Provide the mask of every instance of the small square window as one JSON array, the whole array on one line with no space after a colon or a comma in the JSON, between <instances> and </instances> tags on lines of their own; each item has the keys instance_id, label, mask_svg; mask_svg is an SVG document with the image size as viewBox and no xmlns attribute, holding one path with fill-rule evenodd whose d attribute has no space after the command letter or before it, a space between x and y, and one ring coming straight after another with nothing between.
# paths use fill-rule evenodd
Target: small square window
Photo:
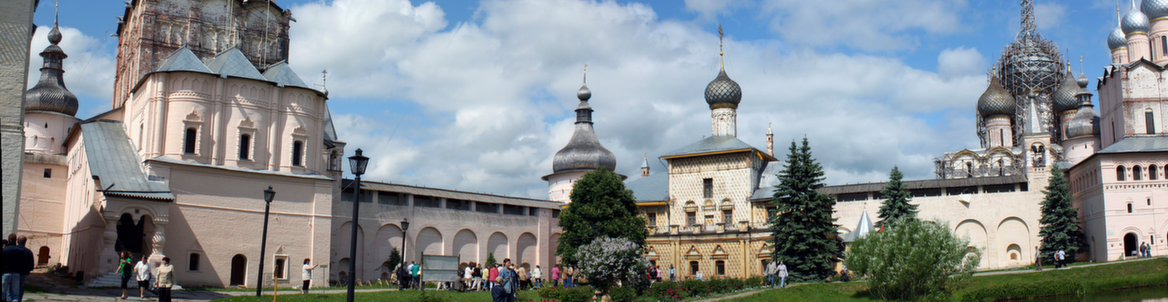
<instances>
[{"instance_id":1,"label":"small square window","mask_svg":"<svg viewBox=\"0 0 1168 302\"><path fill-rule=\"evenodd\" d=\"M52 169L50 168L45 168L43 172L43 177L46 178L51 178L52 174Z\"/></svg>"},{"instance_id":2,"label":"small square window","mask_svg":"<svg viewBox=\"0 0 1168 302\"><path fill-rule=\"evenodd\" d=\"M712 198L713 196L713 180L710 178L705 178L707 179L703 179L703 186L704 198Z\"/></svg>"},{"instance_id":3,"label":"small square window","mask_svg":"<svg viewBox=\"0 0 1168 302\"><path fill-rule=\"evenodd\" d=\"M287 275L286 271L287 269L287 256L275 256L275 269L274 273L275 277L279 280L287 280Z\"/></svg>"},{"instance_id":4,"label":"small square window","mask_svg":"<svg viewBox=\"0 0 1168 302\"><path fill-rule=\"evenodd\" d=\"M189 257L188 268L189 271L197 271L199 270L200 260L200 255L197 253L190 253Z\"/></svg>"}]
</instances>

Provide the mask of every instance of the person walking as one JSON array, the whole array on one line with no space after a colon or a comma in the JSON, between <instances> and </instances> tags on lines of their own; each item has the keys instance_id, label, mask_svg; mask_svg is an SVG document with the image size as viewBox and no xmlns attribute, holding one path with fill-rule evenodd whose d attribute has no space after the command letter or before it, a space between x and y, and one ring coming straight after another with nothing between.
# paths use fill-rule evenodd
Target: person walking
<instances>
[{"instance_id":1,"label":"person walking","mask_svg":"<svg viewBox=\"0 0 1168 302\"><path fill-rule=\"evenodd\" d=\"M508 295L504 287L496 286L491 288L490 292L492 297L492 302L508 302ZM489 282L494 284L500 283L503 281L501 277L497 277Z\"/></svg>"},{"instance_id":2,"label":"person walking","mask_svg":"<svg viewBox=\"0 0 1168 302\"><path fill-rule=\"evenodd\" d=\"M511 276L511 280L509 283L509 288L511 289L511 293L510 302L516 302L520 284L518 275L515 269L516 267L514 263L511 263L509 259L505 259L505 263L507 263L507 269Z\"/></svg>"},{"instance_id":3,"label":"person walking","mask_svg":"<svg viewBox=\"0 0 1168 302\"><path fill-rule=\"evenodd\" d=\"M1042 260L1040 251L1038 246L1035 246L1035 264L1037 272L1042 270Z\"/></svg>"},{"instance_id":4,"label":"person walking","mask_svg":"<svg viewBox=\"0 0 1168 302\"><path fill-rule=\"evenodd\" d=\"M120 275L121 279L120 287L122 293L120 298L124 300L127 298L128 282L132 278L133 274L132 269L133 265L133 261L129 252L123 251L121 254L118 267L116 271L116 274Z\"/></svg>"},{"instance_id":5,"label":"person walking","mask_svg":"<svg viewBox=\"0 0 1168 302\"><path fill-rule=\"evenodd\" d=\"M310 265L310 259L305 259L302 266L302 285L301 290L302 294L307 294L311 283L312 270L315 269L318 265Z\"/></svg>"},{"instance_id":6,"label":"person walking","mask_svg":"<svg viewBox=\"0 0 1168 302\"><path fill-rule=\"evenodd\" d=\"M174 270L173 265L170 264L170 257L163 257L162 262L158 269L157 277L155 286L158 290L158 302L171 302L171 289L174 284Z\"/></svg>"},{"instance_id":7,"label":"person walking","mask_svg":"<svg viewBox=\"0 0 1168 302\"><path fill-rule=\"evenodd\" d=\"M780 279L780 288L785 288L785 280L788 276L788 271L786 266L784 262L780 261L778 266L777 267L777 273Z\"/></svg>"},{"instance_id":8,"label":"person walking","mask_svg":"<svg viewBox=\"0 0 1168 302\"><path fill-rule=\"evenodd\" d=\"M399 264L396 273L398 280L399 287L399 291L404 290L410 286L410 273L408 269L406 264L402 263L404 264Z\"/></svg>"},{"instance_id":9,"label":"person walking","mask_svg":"<svg viewBox=\"0 0 1168 302\"><path fill-rule=\"evenodd\" d=\"M510 301L510 297L515 291L515 287L511 286L515 278L508 266L510 261L509 259L505 259L502 266L499 269L498 278L502 279L501 283L495 285L498 286L503 287L508 296L508 301Z\"/></svg>"},{"instance_id":10,"label":"person walking","mask_svg":"<svg viewBox=\"0 0 1168 302\"><path fill-rule=\"evenodd\" d=\"M534 285L536 289L542 288L543 284L542 279L542 270L541 270L539 265L536 265L534 269L532 270L531 275L532 281L534 281L535 285Z\"/></svg>"},{"instance_id":11,"label":"person walking","mask_svg":"<svg viewBox=\"0 0 1168 302\"><path fill-rule=\"evenodd\" d=\"M18 236L14 233L8 235L8 245L4 247L2 251L4 263L2 280L3 288L3 299L7 301L22 301L24 286L28 275L35 264L33 259L32 252L25 247L28 238L24 236Z\"/></svg>"},{"instance_id":12,"label":"person walking","mask_svg":"<svg viewBox=\"0 0 1168 302\"><path fill-rule=\"evenodd\" d=\"M775 276L778 270L777 264L772 259L768 264L765 270L765 273L768 278L770 286L773 290L775 283Z\"/></svg>"},{"instance_id":13,"label":"person walking","mask_svg":"<svg viewBox=\"0 0 1168 302\"><path fill-rule=\"evenodd\" d=\"M144 293L146 289L150 286L151 268L147 262L147 258L144 254L138 263L134 267L134 271L138 285L140 297L144 299Z\"/></svg>"},{"instance_id":14,"label":"person walking","mask_svg":"<svg viewBox=\"0 0 1168 302\"><path fill-rule=\"evenodd\" d=\"M676 270L672 264L671 263L669 270L668 269L670 281L672 281L676 282Z\"/></svg>"},{"instance_id":15,"label":"person walking","mask_svg":"<svg viewBox=\"0 0 1168 302\"><path fill-rule=\"evenodd\" d=\"M415 261L411 261L410 274L411 272L411 288L417 289L421 289L419 277L421 268Z\"/></svg>"},{"instance_id":16,"label":"person walking","mask_svg":"<svg viewBox=\"0 0 1168 302\"><path fill-rule=\"evenodd\" d=\"M472 284L471 288L475 291L480 291L482 284L482 271L481 264L476 264L472 269Z\"/></svg>"},{"instance_id":17,"label":"person walking","mask_svg":"<svg viewBox=\"0 0 1168 302\"><path fill-rule=\"evenodd\" d=\"M474 262L470 262L464 269L462 278L466 288L469 290L473 285L473 280Z\"/></svg>"},{"instance_id":18,"label":"person walking","mask_svg":"<svg viewBox=\"0 0 1168 302\"><path fill-rule=\"evenodd\" d=\"M557 287L559 286L560 274L560 266L561 265L557 264L551 269L551 273L552 287Z\"/></svg>"},{"instance_id":19,"label":"person walking","mask_svg":"<svg viewBox=\"0 0 1168 302\"><path fill-rule=\"evenodd\" d=\"M530 283L530 278L527 271L524 267L520 266L516 271L517 276L519 280L519 284L518 289L521 290L528 288Z\"/></svg>"},{"instance_id":20,"label":"person walking","mask_svg":"<svg viewBox=\"0 0 1168 302\"><path fill-rule=\"evenodd\" d=\"M500 285L498 281L495 281L499 275L499 264L494 264L489 270L488 275L488 279L493 281L491 281L488 286L492 291L494 287L495 287Z\"/></svg>"},{"instance_id":21,"label":"person walking","mask_svg":"<svg viewBox=\"0 0 1168 302\"><path fill-rule=\"evenodd\" d=\"M564 286L565 288L569 288L573 286L573 279L574 271L572 267L573 266L567 266L563 273L563 278Z\"/></svg>"},{"instance_id":22,"label":"person walking","mask_svg":"<svg viewBox=\"0 0 1168 302\"><path fill-rule=\"evenodd\" d=\"M1065 252L1064 250L1060 248L1056 253L1055 255L1056 259L1056 269L1060 268L1065 266Z\"/></svg>"}]
</instances>

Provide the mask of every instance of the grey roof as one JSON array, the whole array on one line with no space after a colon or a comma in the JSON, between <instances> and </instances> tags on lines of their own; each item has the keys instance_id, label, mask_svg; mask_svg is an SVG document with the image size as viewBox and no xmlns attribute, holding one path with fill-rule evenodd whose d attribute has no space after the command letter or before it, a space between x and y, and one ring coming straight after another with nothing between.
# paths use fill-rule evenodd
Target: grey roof
<instances>
[{"instance_id":1,"label":"grey roof","mask_svg":"<svg viewBox=\"0 0 1168 302\"><path fill-rule=\"evenodd\" d=\"M905 187L910 190L917 189L927 189L953 187L980 186L989 185L1011 184L1027 182L1026 176L1021 175L1014 175L1010 176L980 177L953 179L941 179L904 181ZM871 192L879 192L884 188L885 182L876 182L872 183L851 184L841 185L827 186L817 190L821 193L833 195L850 193Z\"/></svg>"},{"instance_id":2,"label":"grey roof","mask_svg":"<svg viewBox=\"0 0 1168 302\"><path fill-rule=\"evenodd\" d=\"M780 181L778 175L784 167L784 164L780 161L771 161L764 164L763 171L757 176L759 177L758 186L751 195L751 200L760 200L773 198L774 193L776 190L776 186L780 184Z\"/></svg>"},{"instance_id":3,"label":"grey roof","mask_svg":"<svg viewBox=\"0 0 1168 302\"><path fill-rule=\"evenodd\" d=\"M634 197L638 203L643 202L656 202L668 200L668 190L669 180L668 173L656 173L648 176L626 181L625 185L628 190L632 190Z\"/></svg>"},{"instance_id":4,"label":"grey roof","mask_svg":"<svg viewBox=\"0 0 1168 302\"><path fill-rule=\"evenodd\" d=\"M1101 154L1114 153L1130 153L1157 152L1168 151L1168 137L1154 136L1148 137L1127 137L1097 152Z\"/></svg>"},{"instance_id":5,"label":"grey roof","mask_svg":"<svg viewBox=\"0 0 1168 302\"><path fill-rule=\"evenodd\" d=\"M331 115L331 110L329 110L328 106L324 106L324 112L325 116L324 125L324 138L326 143L330 143L338 141L337 135L335 129Z\"/></svg>"},{"instance_id":6,"label":"grey roof","mask_svg":"<svg viewBox=\"0 0 1168 302\"><path fill-rule=\"evenodd\" d=\"M79 109L79 103L77 97L67 89L63 80L63 60L68 57L57 44L61 39L61 35L55 23L48 37L51 44L39 54L43 59L43 66L40 70L41 76L37 84L28 90L25 96L24 110L29 111L46 111L62 113L73 117Z\"/></svg>"},{"instance_id":7,"label":"grey roof","mask_svg":"<svg viewBox=\"0 0 1168 302\"><path fill-rule=\"evenodd\" d=\"M361 185L362 190L374 190L379 191L405 193L413 195L417 195L482 202L552 209L559 209L566 204L547 200L518 197L505 196L492 194L462 191L438 188L423 187L399 184L381 182L367 181L362 180ZM344 179L341 187L346 188L352 186L353 180L348 179Z\"/></svg>"},{"instance_id":8,"label":"grey roof","mask_svg":"<svg viewBox=\"0 0 1168 302\"><path fill-rule=\"evenodd\" d=\"M683 155L698 154L725 151L747 149L755 149L751 146L733 136L711 136L670 152L661 157L671 157Z\"/></svg>"},{"instance_id":9,"label":"grey roof","mask_svg":"<svg viewBox=\"0 0 1168 302\"><path fill-rule=\"evenodd\" d=\"M155 71L169 72L170 71L187 71L207 73L214 73L185 45L170 53L164 61L157 66Z\"/></svg>"},{"instance_id":10,"label":"grey roof","mask_svg":"<svg viewBox=\"0 0 1168 302\"><path fill-rule=\"evenodd\" d=\"M149 181L146 176L137 153L126 132L123 123L105 120L80 124L87 159L91 174L100 180L103 187L114 186L103 193L108 196L119 196L137 198L165 200L174 200L174 196L166 184L162 182Z\"/></svg>"},{"instance_id":11,"label":"grey roof","mask_svg":"<svg viewBox=\"0 0 1168 302\"><path fill-rule=\"evenodd\" d=\"M578 90L577 96L580 101L576 109L577 119L574 132L567 145L556 153L553 158L553 173L570 171L593 170L604 167L611 171L615 170L617 162L614 154L602 146L594 131L592 119L592 110L588 103L591 93L585 85Z\"/></svg>"},{"instance_id":12,"label":"grey roof","mask_svg":"<svg viewBox=\"0 0 1168 302\"><path fill-rule=\"evenodd\" d=\"M213 72L222 76L227 76L267 81L267 80L246 57L240 50L233 46L215 56L207 66Z\"/></svg>"},{"instance_id":13,"label":"grey roof","mask_svg":"<svg viewBox=\"0 0 1168 302\"><path fill-rule=\"evenodd\" d=\"M295 73L285 61L281 61L271 66L263 73L264 78L270 81L277 83L278 85L299 87L312 89L308 85L304 83L302 79Z\"/></svg>"},{"instance_id":14,"label":"grey roof","mask_svg":"<svg viewBox=\"0 0 1168 302\"><path fill-rule=\"evenodd\" d=\"M874 229L874 225L867 212L862 212L860 219L855 229L848 233L843 236L843 242L853 242L857 239L864 237Z\"/></svg>"}]
</instances>

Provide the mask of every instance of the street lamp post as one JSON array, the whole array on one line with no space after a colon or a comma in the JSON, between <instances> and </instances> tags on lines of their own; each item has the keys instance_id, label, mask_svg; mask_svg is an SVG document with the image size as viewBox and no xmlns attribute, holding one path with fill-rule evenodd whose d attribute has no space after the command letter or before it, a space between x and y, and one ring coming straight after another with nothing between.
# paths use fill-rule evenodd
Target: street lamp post
<instances>
[{"instance_id":1,"label":"street lamp post","mask_svg":"<svg viewBox=\"0 0 1168 302\"><path fill-rule=\"evenodd\" d=\"M270 185L264 192L265 207L263 227L261 243L261 248L259 260L259 269L257 278L256 295L257 297L261 296L263 287L262 285L263 279L265 252L266 254L266 238L268 226L268 221L270 210L270 205L274 198L275 192Z\"/></svg>"},{"instance_id":2,"label":"street lamp post","mask_svg":"<svg viewBox=\"0 0 1168 302\"><path fill-rule=\"evenodd\" d=\"M406 251L406 236L407 238L406 232L409 228L409 224L408 219L403 218L401 222L401 226L403 234L402 235L402 261L403 265L406 261L405 255L406 257Z\"/></svg>"},{"instance_id":3,"label":"street lamp post","mask_svg":"<svg viewBox=\"0 0 1168 302\"><path fill-rule=\"evenodd\" d=\"M354 156L349 157L351 172L355 175L354 195L352 217L352 224L350 248L350 257L349 276L347 292L347 302L354 302L355 278L356 260L357 236L359 205L361 197L360 187L361 175L364 174L369 158L362 155L362 149L357 149Z\"/></svg>"}]
</instances>

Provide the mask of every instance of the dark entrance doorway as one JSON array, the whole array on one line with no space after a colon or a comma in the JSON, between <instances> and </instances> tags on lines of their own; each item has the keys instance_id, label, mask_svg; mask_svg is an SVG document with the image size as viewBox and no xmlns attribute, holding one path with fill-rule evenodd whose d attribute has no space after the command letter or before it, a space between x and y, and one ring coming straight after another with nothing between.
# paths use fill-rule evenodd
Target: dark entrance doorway
<instances>
[{"instance_id":1,"label":"dark entrance doorway","mask_svg":"<svg viewBox=\"0 0 1168 302\"><path fill-rule=\"evenodd\" d=\"M247 261L245 256L241 254L238 254L233 257L231 261L231 265L230 286L240 285L244 285L244 282L246 274L246 269Z\"/></svg>"},{"instance_id":2,"label":"dark entrance doorway","mask_svg":"<svg viewBox=\"0 0 1168 302\"><path fill-rule=\"evenodd\" d=\"M48 264L50 256L50 248L46 246L41 246L39 250L37 258L37 265L40 266L44 266Z\"/></svg>"},{"instance_id":3,"label":"dark entrance doorway","mask_svg":"<svg viewBox=\"0 0 1168 302\"><path fill-rule=\"evenodd\" d=\"M1128 257L1135 256L1138 249L1138 241L1137 236L1133 233L1129 233L1124 236L1124 256Z\"/></svg>"},{"instance_id":4,"label":"dark entrance doorway","mask_svg":"<svg viewBox=\"0 0 1168 302\"><path fill-rule=\"evenodd\" d=\"M138 224L134 223L131 215L127 213L122 215L118 221L116 227L118 236L115 245L115 251L120 252L126 251L131 253L140 254L142 251L143 227L142 223L145 219L140 220Z\"/></svg>"}]
</instances>

